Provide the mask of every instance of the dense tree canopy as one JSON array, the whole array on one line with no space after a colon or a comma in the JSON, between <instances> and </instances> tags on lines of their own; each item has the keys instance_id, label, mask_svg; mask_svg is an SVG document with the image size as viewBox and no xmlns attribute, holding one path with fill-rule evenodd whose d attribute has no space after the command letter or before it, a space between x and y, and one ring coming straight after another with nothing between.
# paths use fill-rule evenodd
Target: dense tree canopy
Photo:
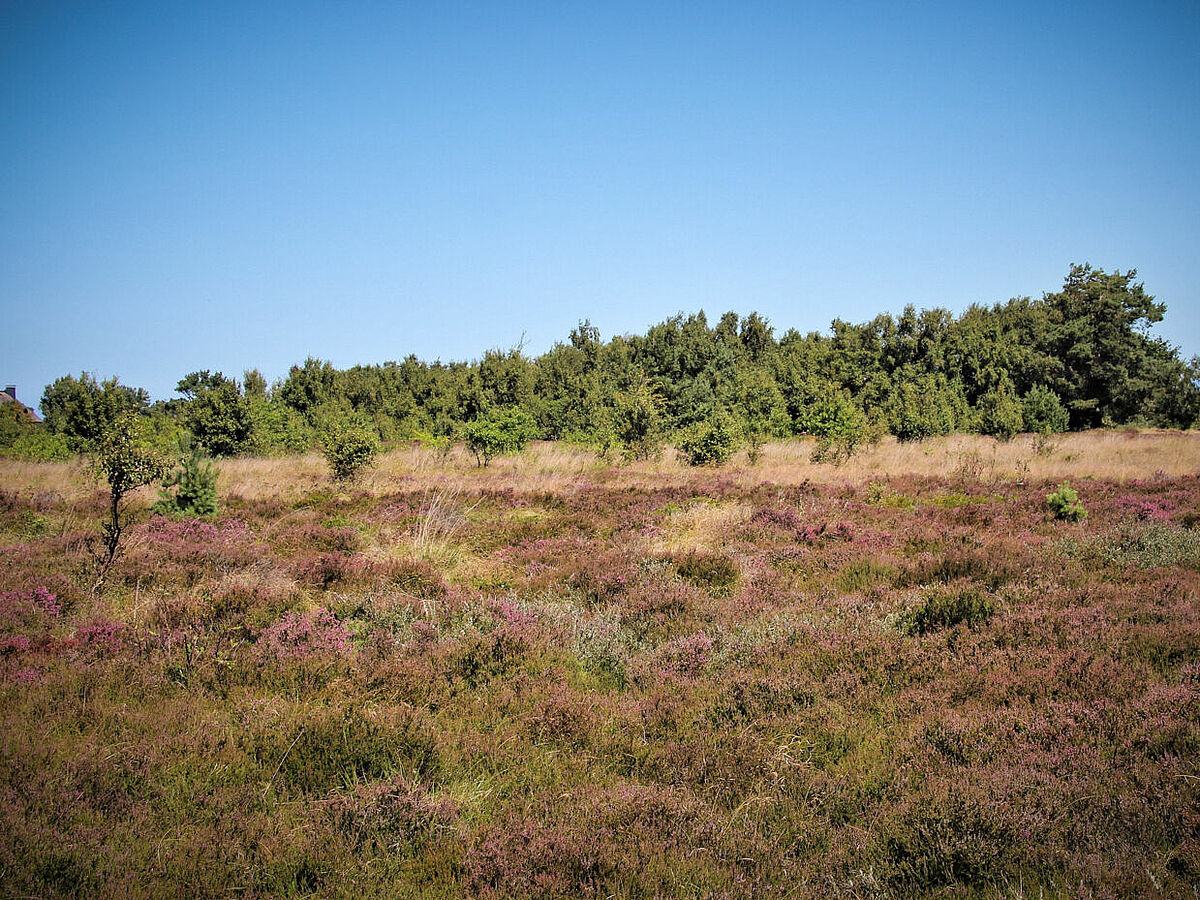
<instances>
[{"instance_id":1,"label":"dense tree canopy","mask_svg":"<svg viewBox=\"0 0 1200 900\"><path fill-rule=\"evenodd\" d=\"M677 315L639 334L602 340L598 328L585 320L562 342L535 358L518 349L488 351L478 362L427 363L414 358L341 370L311 357L271 387L256 369L245 372L244 387L220 373L193 372L178 383L182 398L149 409L145 392L83 375L63 377L47 388L41 404L48 428L82 449L124 410L155 414L166 423L159 432L185 427L213 454L284 451L313 446L319 435L351 418L384 440L465 436L469 424L485 421L493 410L519 411L531 436L621 447L628 456L649 456L663 439L678 442L715 422L750 441L810 432L848 447L870 431L886 430L907 441L955 431L978 431L1006 438L1020 431L1044 431L1126 424L1190 428L1200 415L1200 367L1150 332L1166 312L1130 271L1108 273L1085 265L1071 267L1061 290L1038 299L1020 298L991 306L972 305L957 317L947 310L906 307L897 318L884 313L862 324L834 320L829 333L786 331L780 338L765 317L726 312L711 326L704 312Z\"/></svg>"}]
</instances>

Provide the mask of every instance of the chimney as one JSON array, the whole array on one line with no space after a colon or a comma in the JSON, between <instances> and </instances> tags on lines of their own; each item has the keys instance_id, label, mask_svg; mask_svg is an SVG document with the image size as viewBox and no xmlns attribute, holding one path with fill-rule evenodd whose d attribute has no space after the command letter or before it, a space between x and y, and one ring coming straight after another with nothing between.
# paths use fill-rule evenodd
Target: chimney
<instances>
[{"instance_id":1,"label":"chimney","mask_svg":"<svg viewBox=\"0 0 1200 900\"><path fill-rule=\"evenodd\" d=\"M15 401L17 400L16 387L15 385L8 385L6 388L6 392Z\"/></svg>"}]
</instances>

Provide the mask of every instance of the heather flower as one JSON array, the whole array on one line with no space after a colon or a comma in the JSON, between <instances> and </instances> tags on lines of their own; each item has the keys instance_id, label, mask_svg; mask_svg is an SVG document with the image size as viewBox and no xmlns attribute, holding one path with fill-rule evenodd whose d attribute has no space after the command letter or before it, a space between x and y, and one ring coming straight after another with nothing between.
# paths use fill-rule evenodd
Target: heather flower
<instances>
[{"instance_id":1,"label":"heather flower","mask_svg":"<svg viewBox=\"0 0 1200 900\"><path fill-rule=\"evenodd\" d=\"M45 620L61 617L62 608L57 596L45 587L39 587L29 590L0 592L0 632L18 630L46 624Z\"/></svg>"},{"instance_id":2,"label":"heather flower","mask_svg":"<svg viewBox=\"0 0 1200 900\"><path fill-rule=\"evenodd\" d=\"M258 652L265 657L278 660L291 659L301 659L320 654L344 654L350 649L350 636L348 631L329 610L320 608L310 613L288 612L262 633L257 644Z\"/></svg>"},{"instance_id":3,"label":"heather flower","mask_svg":"<svg viewBox=\"0 0 1200 900\"><path fill-rule=\"evenodd\" d=\"M42 674L38 669L30 666L24 666L9 673L9 679L15 683L23 685L29 685L37 683L41 680Z\"/></svg>"},{"instance_id":4,"label":"heather flower","mask_svg":"<svg viewBox=\"0 0 1200 900\"><path fill-rule=\"evenodd\" d=\"M124 646L123 633L125 628L122 623L105 618L98 618L81 627L76 630L74 641L77 647L97 656L101 656L119 652Z\"/></svg>"}]
</instances>

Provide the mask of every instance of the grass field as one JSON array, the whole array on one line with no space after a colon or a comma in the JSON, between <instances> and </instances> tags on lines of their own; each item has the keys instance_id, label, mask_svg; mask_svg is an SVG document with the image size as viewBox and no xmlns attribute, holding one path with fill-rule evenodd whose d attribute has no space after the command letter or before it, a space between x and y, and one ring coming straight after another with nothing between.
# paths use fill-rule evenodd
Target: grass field
<instances>
[{"instance_id":1,"label":"grass field","mask_svg":"<svg viewBox=\"0 0 1200 900\"><path fill-rule=\"evenodd\" d=\"M211 522L140 516L103 598L92 597L88 537L96 533L106 497L77 464L0 464L0 896L23 897L1196 897L1200 880L1200 434L1127 431L996 442L974 436L870 448L840 468L811 464L805 442L769 445L758 463L692 470L671 457L620 467L581 450L546 443L480 470L461 450L394 449L354 486L334 485L319 456L223 461L220 515ZM1054 520L1045 496L1068 479L1088 512L1080 523Z\"/></svg>"}]
</instances>

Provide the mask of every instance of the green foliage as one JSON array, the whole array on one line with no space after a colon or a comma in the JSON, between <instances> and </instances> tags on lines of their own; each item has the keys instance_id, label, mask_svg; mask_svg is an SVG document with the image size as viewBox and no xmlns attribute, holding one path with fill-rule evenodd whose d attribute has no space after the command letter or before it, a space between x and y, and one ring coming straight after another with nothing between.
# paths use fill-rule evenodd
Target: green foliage
<instances>
[{"instance_id":1,"label":"green foliage","mask_svg":"<svg viewBox=\"0 0 1200 900\"><path fill-rule=\"evenodd\" d=\"M887 408L888 420L891 432L901 441L915 441L950 433L967 417L966 402L961 390L950 384L942 373L914 372L906 370L895 374L895 387Z\"/></svg>"},{"instance_id":2,"label":"green foliage","mask_svg":"<svg viewBox=\"0 0 1200 900\"><path fill-rule=\"evenodd\" d=\"M64 461L71 458L72 452L66 439L61 435L53 434L41 428L34 428L20 435L10 444L0 450L0 454L10 458L34 462Z\"/></svg>"},{"instance_id":3,"label":"green foliage","mask_svg":"<svg viewBox=\"0 0 1200 900\"><path fill-rule=\"evenodd\" d=\"M788 434L791 425L786 402L778 385L770 373L764 369L751 367L739 367L736 371L732 383L728 404L731 409L744 424L746 432L782 437Z\"/></svg>"},{"instance_id":4,"label":"green foliage","mask_svg":"<svg viewBox=\"0 0 1200 900\"><path fill-rule=\"evenodd\" d=\"M52 433L43 426L36 425L21 403L0 403L0 456L10 458L31 461L50 461L67 459L72 455L65 436Z\"/></svg>"},{"instance_id":5,"label":"green foliage","mask_svg":"<svg viewBox=\"0 0 1200 900\"><path fill-rule=\"evenodd\" d=\"M249 406L236 383L219 372L213 374L205 370L191 373L178 383L177 390L187 398L184 415L184 423L198 442L213 456L234 456L251 447L253 420Z\"/></svg>"},{"instance_id":6,"label":"green foliage","mask_svg":"<svg viewBox=\"0 0 1200 900\"><path fill-rule=\"evenodd\" d=\"M993 435L1003 441L1010 440L1024 429L1024 419L1022 405L1016 394L1010 378L1005 374L996 386L983 395L978 404L979 410L980 429L982 433Z\"/></svg>"},{"instance_id":7,"label":"green foliage","mask_svg":"<svg viewBox=\"0 0 1200 900\"><path fill-rule=\"evenodd\" d=\"M102 589L108 572L120 551L121 539L127 522L121 505L127 495L141 487L162 479L169 467L169 461L163 454L150 446L144 417L132 412L124 412L118 416L94 443L89 467L94 476L107 482L110 494L107 519L103 522L101 547L93 551L96 568L96 580L92 589L98 594Z\"/></svg>"},{"instance_id":8,"label":"green foliage","mask_svg":"<svg viewBox=\"0 0 1200 900\"><path fill-rule=\"evenodd\" d=\"M1162 342L1148 338L1148 326L1162 320L1166 306L1155 301L1135 279L1136 270L1107 272L1084 265L1072 265L1061 291L1045 297L1050 322L1043 337L1048 351L1061 364L1051 385L1066 402L1072 428L1086 428L1130 422L1153 405L1155 387L1165 369L1169 369L1178 356Z\"/></svg>"},{"instance_id":9,"label":"green foliage","mask_svg":"<svg viewBox=\"0 0 1200 900\"><path fill-rule=\"evenodd\" d=\"M723 313L712 327L705 314L677 315L638 334L601 341L598 329L585 321L544 355L530 359L519 349L488 351L479 362L424 363L414 357L339 371L326 361L308 358L272 388L258 370L246 370L243 384L208 371L192 372L179 383L186 399L160 404L158 446L173 447L175 428L186 426L211 454L296 452L311 446L316 435L352 415L386 441L404 440L427 433L451 438L495 409L519 409L531 420L530 434L610 449L618 446L627 458L655 457L665 436L694 430L695 441L712 410L724 409L751 440L751 457L768 438L809 432L818 436L817 459L844 462L867 437L867 421L909 442L956 431L982 431L1006 440L1021 429L1041 433L1114 424L1189 427L1200 415L1200 362L1182 362L1177 351L1149 332L1165 311L1128 272L1107 273L1084 266L1072 266L1060 292L990 306L972 306L957 317L947 310L906 308L900 316L880 315L862 324L834 321L830 334L787 332L777 341L770 324L758 314ZM48 430L76 451L86 448L123 409L145 410L146 392L83 375L60 379L46 390L42 404ZM822 423L839 392L855 407L862 422ZM58 453L50 444L27 452ZM490 450L478 454L482 465L495 454Z\"/></svg>"},{"instance_id":10,"label":"green foliage","mask_svg":"<svg viewBox=\"0 0 1200 900\"><path fill-rule=\"evenodd\" d=\"M1063 482L1056 491L1047 495L1046 500L1049 507L1056 519L1066 521L1077 522L1086 517L1087 512L1079 502L1077 493L1067 482Z\"/></svg>"},{"instance_id":11,"label":"green foliage","mask_svg":"<svg viewBox=\"0 0 1200 900\"><path fill-rule=\"evenodd\" d=\"M987 621L995 613L995 604L991 597L974 587L954 588L936 588L926 593L920 605L900 619L901 629L912 635L921 635L962 624L973 627Z\"/></svg>"},{"instance_id":12,"label":"green foliage","mask_svg":"<svg viewBox=\"0 0 1200 900\"><path fill-rule=\"evenodd\" d=\"M658 400L645 382L641 381L630 391L616 394L612 416L612 429L626 459L645 459L657 457L661 450L661 431Z\"/></svg>"},{"instance_id":13,"label":"green foliage","mask_svg":"<svg viewBox=\"0 0 1200 900\"><path fill-rule=\"evenodd\" d=\"M152 506L153 511L166 515L184 515L202 517L215 515L218 509L218 496L217 489L218 471L213 463L205 458L199 446L185 444L182 448L183 455L179 465L164 478L158 501Z\"/></svg>"},{"instance_id":14,"label":"green foliage","mask_svg":"<svg viewBox=\"0 0 1200 900\"><path fill-rule=\"evenodd\" d=\"M506 408L493 408L479 418L467 424L463 430L463 436L480 466L487 466L494 457L522 453L533 435L535 426L531 417L519 408L510 407Z\"/></svg>"},{"instance_id":15,"label":"green foliage","mask_svg":"<svg viewBox=\"0 0 1200 900\"><path fill-rule=\"evenodd\" d=\"M95 444L89 468L95 476L106 481L115 500L120 500L132 491L162 478L170 464L164 455L148 446L148 431L144 417L130 411L120 415L103 433Z\"/></svg>"},{"instance_id":16,"label":"green foliage","mask_svg":"<svg viewBox=\"0 0 1200 900\"><path fill-rule=\"evenodd\" d=\"M1035 384L1026 393L1022 399L1022 408L1025 427L1029 431L1040 434L1050 434L1066 431L1069 425L1069 414L1056 393L1042 384Z\"/></svg>"},{"instance_id":17,"label":"green foliage","mask_svg":"<svg viewBox=\"0 0 1200 900\"><path fill-rule=\"evenodd\" d=\"M357 477L361 471L372 464L380 449L378 441L373 432L360 424L333 425L325 431L322 441L322 450L336 481L350 481Z\"/></svg>"},{"instance_id":18,"label":"green foliage","mask_svg":"<svg viewBox=\"0 0 1200 900\"><path fill-rule=\"evenodd\" d=\"M278 399L307 419L310 424L314 424L313 413L318 407L329 400L333 393L336 372L330 363L309 357L302 366L292 366L286 379L279 387L277 393Z\"/></svg>"},{"instance_id":19,"label":"green foliage","mask_svg":"<svg viewBox=\"0 0 1200 900\"><path fill-rule=\"evenodd\" d=\"M266 399L268 395L268 386L265 378L257 368L243 371L243 394L248 399Z\"/></svg>"},{"instance_id":20,"label":"green foliage","mask_svg":"<svg viewBox=\"0 0 1200 900\"><path fill-rule=\"evenodd\" d=\"M848 461L866 440L868 435L868 427L865 415L844 392L828 394L814 405L807 418L807 430L818 437L811 457L814 462L828 462L839 466Z\"/></svg>"},{"instance_id":21,"label":"green foliage","mask_svg":"<svg viewBox=\"0 0 1200 900\"><path fill-rule=\"evenodd\" d=\"M125 412L143 412L149 406L149 396L143 389L122 386L116 376L99 383L86 371L77 379L69 375L58 379L46 388L42 396L41 405L45 427L53 434L63 435L72 451L86 451L107 432Z\"/></svg>"},{"instance_id":22,"label":"green foliage","mask_svg":"<svg viewBox=\"0 0 1200 900\"><path fill-rule=\"evenodd\" d=\"M33 421L21 404L5 402L0 404L0 447L7 447L25 432L33 428Z\"/></svg>"},{"instance_id":23,"label":"green foliage","mask_svg":"<svg viewBox=\"0 0 1200 900\"><path fill-rule=\"evenodd\" d=\"M280 453L299 453L308 450L316 441L316 433L300 413L278 400L251 397L247 402L251 421L251 435L249 447L252 452L259 455L268 455Z\"/></svg>"},{"instance_id":24,"label":"green foliage","mask_svg":"<svg viewBox=\"0 0 1200 900\"><path fill-rule=\"evenodd\" d=\"M727 462L738 449L743 439L742 429L735 418L725 410L718 410L706 420L695 425L685 431L679 441L679 448L692 466L711 465L721 465Z\"/></svg>"}]
</instances>

